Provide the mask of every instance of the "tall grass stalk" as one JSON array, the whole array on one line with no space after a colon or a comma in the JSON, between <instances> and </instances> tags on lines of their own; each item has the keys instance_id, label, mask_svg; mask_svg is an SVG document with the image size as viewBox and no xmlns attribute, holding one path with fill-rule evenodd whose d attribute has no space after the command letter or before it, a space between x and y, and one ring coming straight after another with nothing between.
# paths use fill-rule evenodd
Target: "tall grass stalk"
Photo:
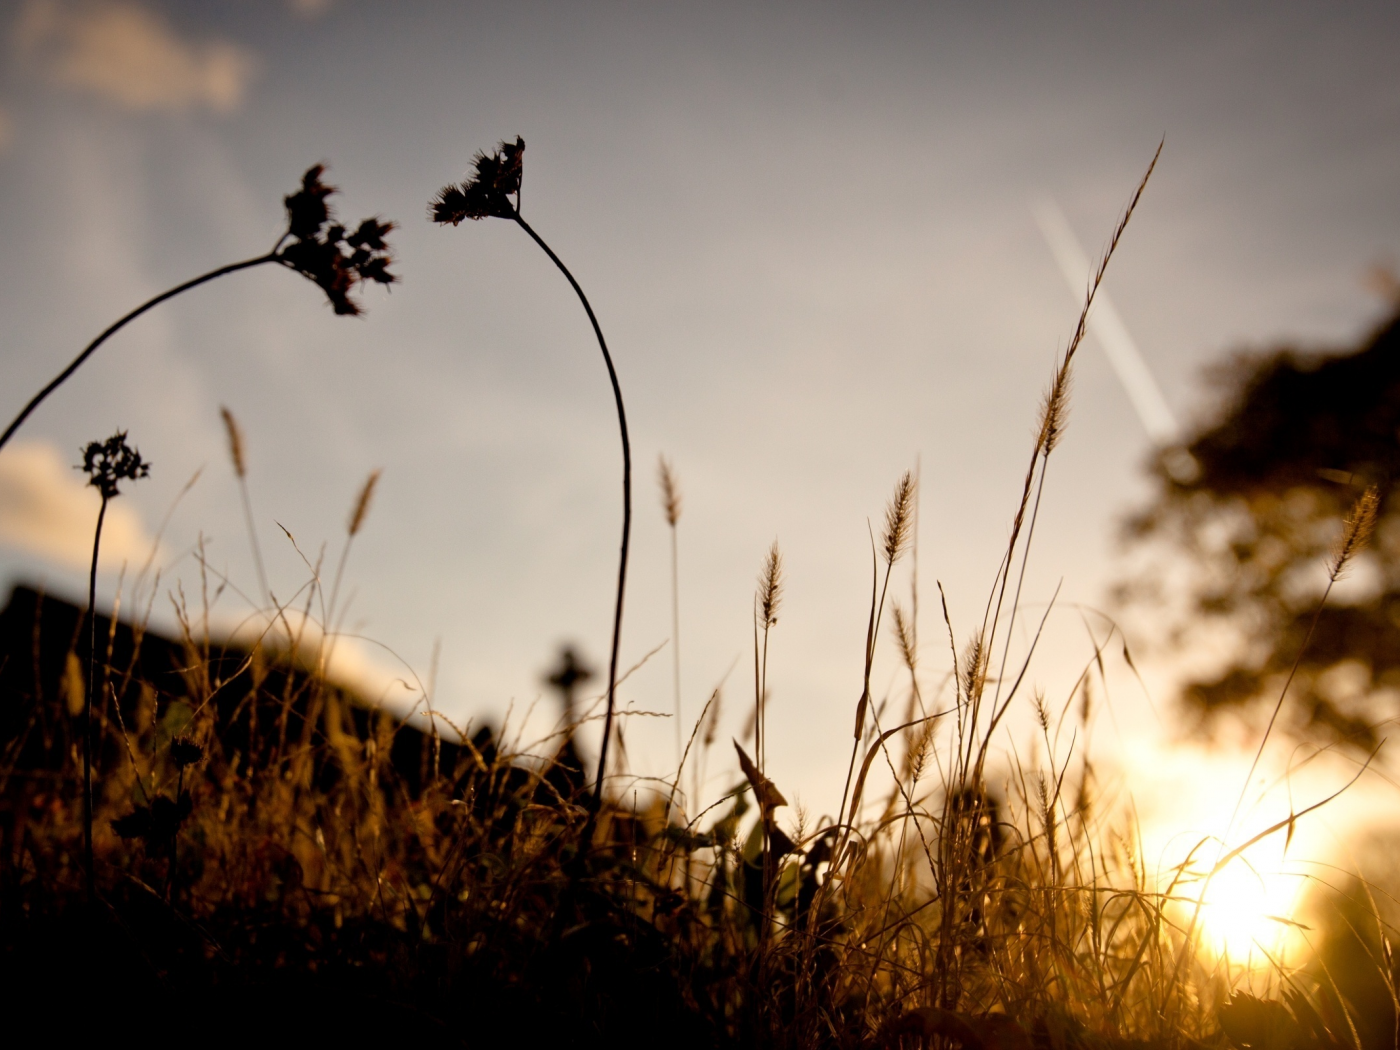
<instances>
[{"instance_id":1,"label":"tall grass stalk","mask_svg":"<svg viewBox=\"0 0 1400 1050\"><path fill-rule=\"evenodd\" d=\"M680 614L678 568L678 547L677 528L681 510L681 498L678 481L671 465L663 455L658 458L658 478L661 491L663 513L668 525L670 541L671 570L672 655L676 757L678 769L683 759L683 729L681 683L680 638Z\"/></svg>"},{"instance_id":2,"label":"tall grass stalk","mask_svg":"<svg viewBox=\"0 0 1400 1050\"><path fill-rule=\"evenodd\" d=\"M226 406L220 406L220 412L228 437L230 457L238 486L255 569L258 580L260 600L265 603L271 603L271 596L257 532L247 481L247 468L244 437L235 417Z\"/></svg>"}]
</instances>

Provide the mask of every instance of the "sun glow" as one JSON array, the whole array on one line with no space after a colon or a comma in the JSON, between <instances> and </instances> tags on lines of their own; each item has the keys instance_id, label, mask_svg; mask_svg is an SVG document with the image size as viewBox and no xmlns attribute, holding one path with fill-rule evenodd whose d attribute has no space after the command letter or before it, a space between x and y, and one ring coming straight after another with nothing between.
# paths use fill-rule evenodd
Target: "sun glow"
<instances>
[{"instance_id":1,"label":"sun glow","mask_svg":"<svg viewBox=\"0 0 1400 1050\"><path fill-rule=\"evenodd\" d=\"M1172 897L1171 921L1180 936L1189 930L1202 957L1251 971L1272 971L1273 964L1300 965L1311 955L1310 904L1317 865L1343 851L1342 842L1373 817L1382 789L1360 782L1320 811L1303 814L1289 831L1288 817L1331 795L1348 780L1348 769L1318 761L1276 779L1273 773L1259 772L1237 813L1241 783L1249 774L1251 752L1245 748L1142 745L1130 755L1135 800L1141 813L1145 855L1153 859L1157 886ZM1217 859L1268 830L1264 835L1206 880Z\"/></svg>"},{"instance_id":2,"label":"sun glow","mask_svg":"<svg viewBox=\"0 0 1400 1050\"><path fill-rule=\"evenodd\" d=\"M1265 967L1282 962L1306 946L1302 933L1307 929L1293 917L1300 904L1304 877L1288 870L1281 855L1270 857L1267 850L1262 855L1237 857L1212 877L1205 889L1199 920L1203 946L1228 959L1232 964L1250 967ZM1187 895L1193 897L1200 892L1198 882L1196 891Z\"/></svg>"}]
</instances>

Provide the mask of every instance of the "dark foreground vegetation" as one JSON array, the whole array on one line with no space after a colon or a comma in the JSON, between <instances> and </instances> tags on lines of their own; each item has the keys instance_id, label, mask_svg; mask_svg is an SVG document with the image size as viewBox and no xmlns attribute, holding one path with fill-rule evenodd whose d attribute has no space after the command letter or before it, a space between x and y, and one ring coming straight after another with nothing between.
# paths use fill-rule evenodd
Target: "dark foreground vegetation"
<instances>
[{"instance_id":1,"label":"dark foreground vegetation","mask_svg":"<svg viewBox=\"0 0 1400 1050\"><path fill-rule=\"evenodd\" d=\"M665 791L640 807L605 803L589 849L581 842L590 796L567 730L514 756L487 730L466 740L375 708L318 672L317 652L271 633L256 647L217 646L193 631L173 640L99 617L105 700L96 713L96 895L84 891L79 747L84 613L80 608L20 587L0 617L0 733L0 978L10 1000L80 1036L147 1024L158 1046L197 1038L216 1045L319 1039L409 1039L414 1045L813 1046L1113 1047L1118 1046L1355 1047L1358 1020L1367 1046L1386 1046L1389 983L1370 960L1381 948L1360 892L1345 897L1331 960L1350 996L1305 970L1274 984L1280 1003L1229 994L1226 974L1198 952L1171 897L1190 898L1192 874L1162 893L1131 841L1096 818L1085 763L1058 786L1041 771L1022 771L1025 794L1006 802L968 778L950 783L928 723L866 736L859 782L875 761L897 763L895 789L869 806L857 831L779 824L780 792L749 763L742 785L699 820L683 816L679 796ZM712 705L691 744L699 751L713 743Z\"/></svg>"}]
</instances>

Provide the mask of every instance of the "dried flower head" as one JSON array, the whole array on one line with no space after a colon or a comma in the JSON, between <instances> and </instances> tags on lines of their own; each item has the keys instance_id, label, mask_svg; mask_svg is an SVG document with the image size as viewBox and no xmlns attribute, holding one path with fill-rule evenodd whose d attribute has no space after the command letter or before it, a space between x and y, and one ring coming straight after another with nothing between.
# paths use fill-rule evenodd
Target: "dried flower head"
<instances>
[{"instance_id":1,"label":"dried flower head","mask_svg":"<svg viewBox=\"0 0 1400 1050\"><path fill-rule=\"evenodd\" d=\"M119 494L119 482L123 480L135 480L149 476L149 463L142 460L139 451L126 443L126 432L122 431L115 434L104 442L90 442L83 451L83 462L75 468L84 471L89 477L89 484L99 489L104 500L110 499Z\"/></svg>"},{"instance_id":2,"label":"dried flower head","mask_svg":"<svg viewBox=\"0 0 1400 1050\"><path fill-rule=\"evenodd\" d=\"M182 739L174 739L170 746L170 757L175 766L182 770L196 763L203 755L203 750L201 746L191 741Z\"/></svg>"},{"instance_id":3,"label":"dried flower head","mask_svg":"<svg viewBox=\"0 0 1400 1050\"><path fill-rule=\"evenodd\" d=\"M285 239L291 240L276 253L277 260L312 280L325 291L336 314L353 316L361 313L361 307L349 297L357 286L367 282L390 285L399 279L387 270L393 259L384 237L396 227L394 223L367 217L353 233L334 221L326 198L339 191L320 180L326 168L318 164L306 170L299 191L284 198L288 220Z\"/></svg>"},{"instance_id":4,"label":"dried flower head","mask_svg":"<svg viewBox=\"0 0 1400 1050\"><path fill-rule=\"evenodd\" d=\"M518 135L514 143L500 142L493 154L478 152L473 160L474 170L472 176L460 184L445 186L430 203L429 212L431 220L440 224L458 225L464 219L479 220L486 217L516 218L523 171L523 152L526 144ZM517 199L514 204L509 199L513 194Z\"/></svg>"}]
</instances>

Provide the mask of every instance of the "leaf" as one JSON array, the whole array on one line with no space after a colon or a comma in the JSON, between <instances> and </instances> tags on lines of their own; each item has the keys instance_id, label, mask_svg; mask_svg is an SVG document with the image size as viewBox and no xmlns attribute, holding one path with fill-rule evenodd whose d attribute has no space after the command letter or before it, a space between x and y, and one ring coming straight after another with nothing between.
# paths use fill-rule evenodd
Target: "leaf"
<instances>
[{"instance_id":1,"label":"leaf","mask_svg":"<svg viewBox=\"0 0 1400 1050\"><path fill-rule=\"evenodd\" d=\"M759 771L737 740L733 741L739 758L741 769L754 790L755 796L759 803L764 821L771 820L773 810L780 806L787 806L787 801L774 784Z\"/></svg>"},{"instance_id":2,"label":"leaf","mask_svg":"<svg viewBox=\"0 0 1400 1050\"><path fill-rule=\"evenodd\" d=\"M124 839L146 839L149 834L151 826L151 812L148 806L137 806L131 813L111 821L111 826L114 832Z\"/></svg>"},{"instance_id":3,"label":"leaf","mask_svg":"<svg viewBox=\"0 0 1400 1050\"><path fill-rule=\"evenodd\" d=\"M138 806L130 813L111 822L112 829L123 839L139 839L149 843L168 841L174 838L184 821L192 811L192 801L189 792L182 792L178 800L163 796L157 796L151 806Z\"/></svg>"}]
</instances>

